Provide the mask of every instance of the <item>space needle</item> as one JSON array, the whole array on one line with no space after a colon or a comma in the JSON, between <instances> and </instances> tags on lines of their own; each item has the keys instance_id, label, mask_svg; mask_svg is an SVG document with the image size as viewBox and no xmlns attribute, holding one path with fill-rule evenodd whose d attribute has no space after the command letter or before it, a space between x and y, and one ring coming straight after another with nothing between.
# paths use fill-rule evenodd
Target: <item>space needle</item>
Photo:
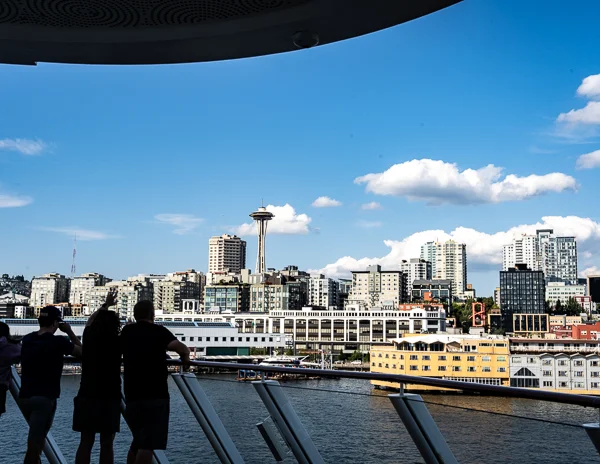
<instances>
[{"instance_id":1,"label":"space needle","mask_svg":"<svg viewBox=\"0 0 600 464\"><path fill-rule=\"evenodd\" d=\"M268 221L274 218L274 214L266 210L265 206L261 206L254 212L249 215L257 224L258 240L258 248L256 268L256 273L261 274L266 271L265 258L265 245L267 226Z\"/></svg>"}]
</instances>

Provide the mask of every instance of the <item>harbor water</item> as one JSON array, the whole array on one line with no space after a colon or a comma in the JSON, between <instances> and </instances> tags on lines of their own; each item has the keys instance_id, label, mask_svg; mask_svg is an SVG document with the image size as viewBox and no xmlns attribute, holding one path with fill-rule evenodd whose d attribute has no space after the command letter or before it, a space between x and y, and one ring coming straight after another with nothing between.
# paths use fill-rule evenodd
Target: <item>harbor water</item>
<instances>
[{"instance_id":1,"label":"harbor water","mask_svg":"<svg viewBox=\"0 0 600 464\"><path fill-rule=\"evenodd\" d=\"M505 416L523 416L578 425L598 421L598 411L581 407L526 400L453 394L449 395L423 395L432 414L457 458L461 464L505 463L583 464L600 462L597 453L583 429ZM368 382L343 379L299 381L283 384L296 410L327 463L422 463L421 458L385 393L373 390ZM233 375L210 376L200 376L199 380L247 463L262 463L275 462L255 425L268 416L251 383L236 382ZM171 463L218 463L217 458L174 383L170 378L171 402L171 415L168 457ZM61 450L69 462L73 462L79 436L71 430L73 401L79 387L79 375L70 375L62 377L62 392L52 432ZM9 398L5 415L0 418L1 430L0 463L20 463L24 454L27 427L13 400ZM124 462L131 436L123 422L122 432L116 436L116 463ZM496 414L471 411L464 408L492 411ZM294 460L290 454L284 462L293 464Z\"/></svg>"}]
</instances>

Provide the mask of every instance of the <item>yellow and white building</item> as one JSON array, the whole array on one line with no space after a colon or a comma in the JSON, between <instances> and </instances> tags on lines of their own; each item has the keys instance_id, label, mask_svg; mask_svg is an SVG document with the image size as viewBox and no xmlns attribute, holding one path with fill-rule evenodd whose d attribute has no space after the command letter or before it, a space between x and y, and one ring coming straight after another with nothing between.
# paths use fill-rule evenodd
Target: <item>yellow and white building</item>
<instances>
[{"instance_id":1,"label":"yellow and white building","mask_svg":"<svg viewBox=\"0 0 600 464\"><path fill-rule=\"evenodd\" d=\"M455 335L447 334L412 335L407 334L405 337L391 340L391 345L373 347L370 353L371 372L394 374L401 374L494 385L509 386L509 342L507 338L500 336ZM399 388L399 383L374 380L370 382L377 388ZM416 391L445 390L440 388L420 385L406 385L406 390Z\"/></svg>"}]
</instances>

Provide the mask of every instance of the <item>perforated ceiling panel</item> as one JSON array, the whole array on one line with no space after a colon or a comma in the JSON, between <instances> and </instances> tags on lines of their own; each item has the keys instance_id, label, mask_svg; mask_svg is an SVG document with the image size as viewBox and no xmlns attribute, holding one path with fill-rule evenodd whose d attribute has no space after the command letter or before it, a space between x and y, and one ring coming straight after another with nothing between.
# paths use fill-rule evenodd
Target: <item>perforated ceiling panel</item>
<instances>
[{"instance_id":1,"label":"perforated ceiling panel","mask_svg":"<svg viewBox=\"0 0 600 464\"><path fill-rule=\"evenodd\" d=\"M462 0L0 0L0 63L33 65L39 62L102 64L147 64L178 63L223 60L279 53L326 44L377 31L429 14L457 3Z\"/></svg>"},{"instance_id":2,"label":"perforated ceiling panel","mask_svg":"<svg viewBox=\"0 0 600 464\"><path fill-rule=\"evenodd\" d=\"M0 0L0 23L31 24L63 28L121 27L168 26L186 24L196 24L208 21L232 19L272 11L305 3L311 0Z\"/></svg>"}]
</instances>

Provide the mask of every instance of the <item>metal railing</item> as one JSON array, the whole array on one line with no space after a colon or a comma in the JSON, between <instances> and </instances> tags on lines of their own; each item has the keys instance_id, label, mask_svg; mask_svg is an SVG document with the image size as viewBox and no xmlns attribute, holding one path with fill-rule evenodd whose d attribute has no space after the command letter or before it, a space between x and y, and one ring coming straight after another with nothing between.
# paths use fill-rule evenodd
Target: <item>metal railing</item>
<instances>
[{"instance_id":1,"label":"metal railing","mask_svg":"<svg viewBox=\"0 0 600 464\"><path fill-rule=\"evenodd\" d=\"M193 360L190 366L231 370L249 370L264 374L271 373L327 378L340 378L384 381L398 384L400 393L387 395L426 464L459 464L420 395L403 392L405 385L410 384L461 390L468 392L500 395L505 397L529 399L595 408L600 412L600 397L482 384L435 378L421 377L408 375L320 369L283 367ZM256 425L276 461L282 461L288 449L300 464L320 464L324 461L279 382L265 379L264 375L262 379L251 382L270 417ZM220 462L224 464L243 464L244 460L194 374L172 374L175 383L215 452ZM44 453L51 464L66 464L65 460L51 434L47 435ZM600 454L600 423L591 423L581 425ZM13 367L10 390L17 401L21 379ZM154 464L169 463L163 451L155 453ZM168 364L183 367L179 360L168 360Z\"/></svg>"}]
</instances>

